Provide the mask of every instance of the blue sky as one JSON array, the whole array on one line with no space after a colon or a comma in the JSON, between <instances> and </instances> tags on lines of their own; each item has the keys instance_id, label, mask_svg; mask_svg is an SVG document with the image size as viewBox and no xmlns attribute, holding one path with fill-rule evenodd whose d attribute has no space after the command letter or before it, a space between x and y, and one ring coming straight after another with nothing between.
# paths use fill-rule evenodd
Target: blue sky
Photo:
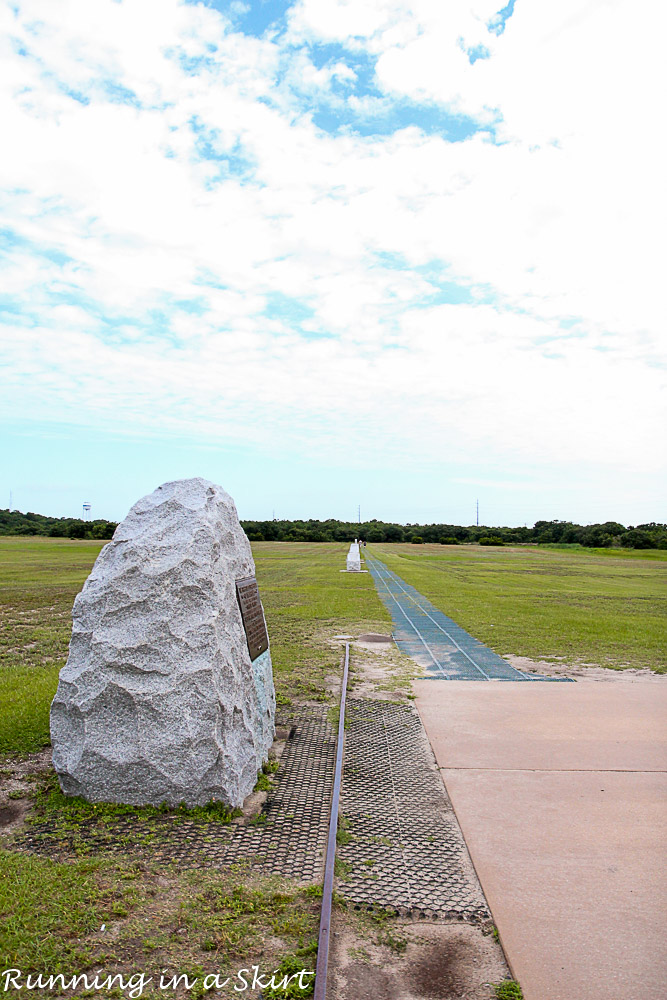
<instances>
[{"instance_id":1,"label":"blue sky","mask_svg":"<svg viewBox=\"0 0 667 1000\"><path fill-rule=\"evenodd\" d=\"M245 517L354 517L359 503L364 516L396 520L471 522L477 497L486 523L530 524L537 518L664 520L665 310L657 245L665 231L658 121L665 71L654 19L623 0L541 4L412 0L241 2L158 0L71 0L59 9L45 0L0 0L0 97L10 153L0 162L0 353L4 387L0 407L5 430L0 475L0 504L57 515L76 515L87 500L96 516L120 519L135 500L167 479L200 474L225 486Z\"/></svg>"}]
</instances>

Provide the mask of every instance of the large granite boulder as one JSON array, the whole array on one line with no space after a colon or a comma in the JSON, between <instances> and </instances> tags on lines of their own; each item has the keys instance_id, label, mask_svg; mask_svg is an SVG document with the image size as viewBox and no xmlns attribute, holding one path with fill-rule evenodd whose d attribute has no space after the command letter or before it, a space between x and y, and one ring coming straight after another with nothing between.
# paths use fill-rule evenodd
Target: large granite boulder
<instances>
[{"instance_id":1,"label":"large granite boulder","mask_svg":"<svg viewBox=\"0 0 667 1000\"><path fill-rule=\"evenodd\" d=\"M193 806L216 800L235 807L251 792L274 737L275 697L269 649L258 654L256 641L251 658L235 583L255 576L251 550L230 496L218 486L200 478L166 483L135 504L101 552L74 606L70 650L51 709L53 760L63 792L90 800L139 804L182 803ZM262 605L255 601L255 625L264 630Z\"/></svg>"}]
</instances>

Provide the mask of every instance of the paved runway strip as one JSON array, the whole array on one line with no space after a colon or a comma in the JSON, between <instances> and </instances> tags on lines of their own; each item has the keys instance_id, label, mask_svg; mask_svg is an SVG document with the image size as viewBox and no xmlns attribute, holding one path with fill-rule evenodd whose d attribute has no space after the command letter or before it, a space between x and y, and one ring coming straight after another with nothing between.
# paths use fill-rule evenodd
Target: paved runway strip
<instances>
[{"instance_id":1,"label":"paved runway strip","mask_svg":"<svg viewBox=\"0 0 667 1000\"><path fill-rule=\"evenodd\" d=\"M415 682L416 702L511 967L529 1000L665 1000L667 982L664 930L667 923L667 855L664 832L667 827L667 683L615 680L557 685L530 685Z\"/></svg>"}]
</instances>

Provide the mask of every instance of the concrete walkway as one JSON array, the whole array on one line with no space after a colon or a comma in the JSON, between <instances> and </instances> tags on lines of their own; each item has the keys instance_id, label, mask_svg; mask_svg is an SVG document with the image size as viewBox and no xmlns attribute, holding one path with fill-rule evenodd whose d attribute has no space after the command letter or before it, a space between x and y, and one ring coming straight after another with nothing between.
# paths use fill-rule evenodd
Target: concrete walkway
<instances>
[{"instance_id":1,"label":"concrete walkway","mask_svg":"<svg viewBox=\"0 0 667 1000\"><path fill-rule=\"evenodd\" d=\"M617 679L559 684L415 681L417 704L514 975L523 987L525 1000L664 1000L667 995L667 951L664 946L667 923L667 678L648 682Z\"/></svg>"}]
</instances>

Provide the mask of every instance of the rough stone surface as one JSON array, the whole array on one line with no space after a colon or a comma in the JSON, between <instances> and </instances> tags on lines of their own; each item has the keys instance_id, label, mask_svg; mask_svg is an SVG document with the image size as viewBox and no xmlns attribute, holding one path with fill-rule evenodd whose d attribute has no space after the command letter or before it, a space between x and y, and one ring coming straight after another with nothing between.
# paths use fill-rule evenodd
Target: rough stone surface
<instances>
[{"instance_id":1,"label":"rough stone surface","mask_svg":"<svg viewBox=\"0 0 667 1000\"><path fill-rule=\"evenodd\" d=\"M354 542L350 544L350 549L348 553L346 567L348 572L360 572L361 570L360 551L358 542Z\"/></svg>"},{"instance_id":2,"label":"rough stone surface","mask_svg":"<svg viewBox=\"0 0 667 1000\"><path fill-rule=\"evenodd\" d=\"M92 800L135 804L186 803L189 807L217 800L237 807L252 790L274 736L275 697L269 649L251 662L234 583L256 573L249 543L240 525L232 498L218 486L200 478L166 483L135 504L102 551L74 605L71 647L51 709L53 760L63 792Z\"/></svg>"}]
</instances>

